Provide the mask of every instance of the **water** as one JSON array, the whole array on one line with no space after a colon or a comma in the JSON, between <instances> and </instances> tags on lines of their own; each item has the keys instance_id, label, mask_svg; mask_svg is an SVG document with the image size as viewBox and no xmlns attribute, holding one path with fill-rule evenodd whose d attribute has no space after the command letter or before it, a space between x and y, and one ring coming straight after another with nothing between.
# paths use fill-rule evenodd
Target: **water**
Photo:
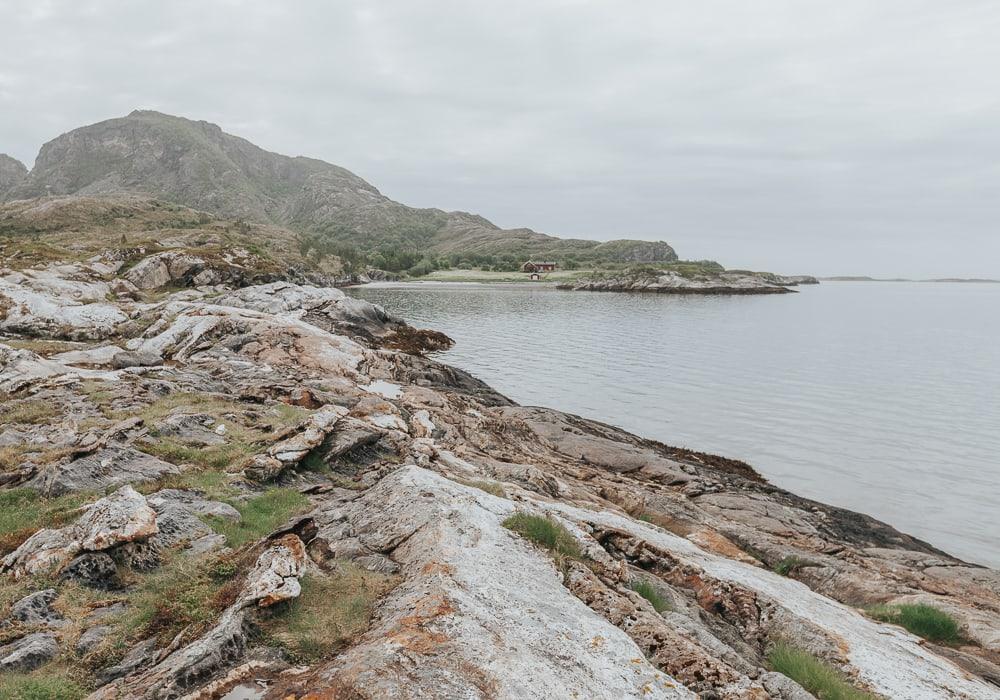
<instances>
[{"instance_id":1,"label":"water","mask_svg":"<svg viewBox=\"0 0 1000 700\"><path fill-rule=\"evenodd\" d=\"M1000 284L828 283L783 296L709 297L570 292L528 286L392 285L355 288L349 293L380 304L418 326L442 330L457 341L440 359L469 371L519 403L548 406L607 422L667 443L745 460L776 484L806 497L868 513L967 560L1000 567Z\"/></svg>"}]
</instances>

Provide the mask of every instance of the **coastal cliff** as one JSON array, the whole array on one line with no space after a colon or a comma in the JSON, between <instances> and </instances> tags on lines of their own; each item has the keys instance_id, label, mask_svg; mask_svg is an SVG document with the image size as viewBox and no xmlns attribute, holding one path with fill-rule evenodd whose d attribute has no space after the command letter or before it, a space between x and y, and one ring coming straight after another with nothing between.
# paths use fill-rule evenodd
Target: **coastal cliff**
<instances>
[{"instance_id":1,"label":"coastal cliff","mask_svg":"<svg viewBox=\"0 0 1000 700\"><path fill-rule=\"evenodd\" d=\"M847 698L1000 698L1000 573L961 561L865 515L798 497L767 482L746 463L649 441L604 424L545 408L518 406L472 376L426 356L450 343L442 334L416 330L378 307L316 284L308 264L272 267L265 250L222 251L196 220L154 249L109 246L103 252L68 238L76 225L7 241L0 262L0 690L57 687L64 697L215 699L239 689L252 698L736 698L801 700L819 675ZM955 625L933 631L911 624L904 612L930 608Z\"/></svg>"}]
</instances>

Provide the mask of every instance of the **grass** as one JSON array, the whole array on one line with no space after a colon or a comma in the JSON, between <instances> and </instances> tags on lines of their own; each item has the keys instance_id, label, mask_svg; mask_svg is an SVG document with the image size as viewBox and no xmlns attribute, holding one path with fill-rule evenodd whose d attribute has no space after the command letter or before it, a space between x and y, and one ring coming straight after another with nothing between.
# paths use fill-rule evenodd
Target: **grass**
<instances>
[{"instance_id":1,"label":"grass","mask_svg":"<svg viewBox=\"0 0 1000 700\"><path fill-rule=\"evenodd\" d=\"M161 438L154 441L144 441L139 445L144 451L174 464L193 464L210 470L225 469L232 465L241 463L255 452L254 447L248 443L240 442L228 442L223 444L200 447L189 446L169 438Z\"/></svg>"},{"instance_id":2,"label":"grass","mask_svg":"<svg viewBox=\"0 0 1000 700\"><path fill-rule=\"evenodd\" d=\"M113 621L120 631L123 638L139 639L154 635L163 640L170 640L182 629L190 626L188 633L192 636L210 625L224 608L231 602L225 594L226 587L239 570L239 566L227 566L229 560L211 556L195 558L176 551L164 560L162 565L152 572L138 576L128 591L128 604L124 613Z\"/></svg>"},{"instance_id":3,"label":"grass","mask_svg":"<svg viewBox=\"0 0 1000 700\"><path fill-rule=\"evenodd\" d=\"M67 524L77 517L79 507L93 500L94 496L83 493L75 493L53 498L45 498L39 495L37 491L27 488L17 488L0 491L0 553L7 553L17 548L21 543L42 526L57 527Z\"/></svg>"},{"instance_id":4,"label":"grass","mask_svg":"<svg viewBox=\"0 0 1000 700\"><path fill-rule=\"evenodd\" d=\"M43 356L47 356L73 350L77 350L85 346L80 343L48 339L30 338L19 338L17 339L2 339L0 342L15 348L28 350Z\"/></svg>"},{"instance_id":5,"label":"grass","mask_svg":"<svg viewBox=\"0 0 1000 700\"><path fill-rule=\"evenodd\" d=\"M335 573L328 575L308 573L301 578L302 594L296 599L278 604L267 615L261 625L265 634L286 650L294 663L309 664L328 656L346 645L368 628L374 604L394 585L394 578L384 574L368 571L346 561L338 561Z\"/></svg>"},{"instance_id":6,"label":"grass","mask_svg":"<svg viewBox=\"0 0 1000 700\"><path fill-rule=\"evenodd\" d=\"M512 515L503 521L503 526L511 530L560 557L579 559L582 555L579 545L571 533L560 523L553 518L531 514L524 512L519 512Z\"/></svg>"},{"instance_id":7,"label":"grass","mask_svg":"<svg viewBox=\"0 0 1000 700\"><path fill-rule=\"evenodd\" d=\"M787 676L798 683L819 700L875 700L875 696L860 690L854 686L846 676L836 668L805 651L784 643L780 643L775 645L768 655L768 661L774 670Z\"/></svg>"},{"instance_id":8,"label":"grass","mask_svg":"<svg viewBox=\"0 0 1000 700\"><path fill-rule=\"evenodd\" d=\"M774 566L773 571L783 576L790 576L796 571L800 569L812 566L819 566L815 563L794 555L785 557Z\"/></svg>"},{"instance_id":9,"label":"grass","mask_svg":"<svg viewBox=\"0 0 1000 700\"><path fill-rule=\"evenodd\" d=\"M935 607L924 604L898 604L874 606L867 611L870 616L877 620L902 626L910 632L929 641L945 644L959 644L962 640L959 624L951 615Z\"/></svg>"},{"instance_id":10,"label":"grass","mask_svg":"<svg viewBox=\"0 0 1000 700\"><path fill-rule=\"evenodd\" d=\"M481 480L473 480L455 479L456 482L472 488L476 488L497 497L506 498L506 493L502 485L497 482Z\"/></svg>"},{"instance_id":11,"label":"grass","mask_svg":"<svg viewBox=\"0 0 1000 700\"><path fill-rule=\"evenodd\" d=\"M77 700L86 696L90 692L64 672L55 672L47 667L31 674L15 673L7 673L0 676L0 697L9 700Z\"/></svg>"},{"instance_id":12,"label":"grass","mask_svg":"<svg viewBox=\"0 0 1000 700\"><path fill-rule=\"evenodd\" d=\"M657 613L670 609L670 604L657 590L652 584L645 580L637 579L630 582L630 588L648 601Z\"/></svg>"},{"instance_id":13,"label":"grass","mask_svg":"<svg viewBox=\"0 0 1000 700\"><path fill-rule=\"evenodd\" d=\"M273 488L243 503L233 503L242 516L240 521L236 522L216 517L206 517L206 522L217 532L224 535L230 547L237 548L268 534L286 522L293 514L306 510L310 504L309 499L294 489L282 488Z\"/></svg>"},{"instance_id":14,"label":"grass","mask_svg":"<svg viewBox=\"0 0 1000 700\"><path fill-rule=\"evenodd\" d=\"M0 424L10 423L21 424L38 424L46 422L60 414L58 407L51 402L36 400L28 400L19 402L0 411Z\"/></svg>"}]
</instances>

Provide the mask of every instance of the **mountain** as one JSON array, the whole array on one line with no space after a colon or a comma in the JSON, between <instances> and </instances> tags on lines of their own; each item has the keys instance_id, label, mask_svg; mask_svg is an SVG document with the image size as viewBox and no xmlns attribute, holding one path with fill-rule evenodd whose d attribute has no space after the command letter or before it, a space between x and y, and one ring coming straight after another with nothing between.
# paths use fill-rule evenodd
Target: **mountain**
<instances>
[{"instance_id":1,"label":"mountain","mask_svg":"<svg viewBox=\"0 0 1000 700\"><path fill-rule=\"evenodd\" d=\"M443 255L452 253L608 261L613 262L647 262L676 260L677 256L668 243L624 240L606 242L557 238L526 229L503 230L482 217L470 213L413 208L391 200L366 181L345 169L316 159L284 156L264 150L242 138L225 133L219 126L151 111L136 111L127 116L79 128L44 144L28 177L12 179L10 188L0 188L0 199L9 200L54 195L145 194L222 216L285 226L338 244L355 246L365 252L387 248L402 248Z\"/></svg>"},{"instance_id":2,"label":"mountain","mask_svg":"<svg viewBox=\"0 0 1000 700\"><path fill-rule=\"evenodd\" d=\"M5 192L20 184L28 174L27 168L19 161L4 153L0 153L0 201L2 201Z\"/></svg>"}]
</instances>

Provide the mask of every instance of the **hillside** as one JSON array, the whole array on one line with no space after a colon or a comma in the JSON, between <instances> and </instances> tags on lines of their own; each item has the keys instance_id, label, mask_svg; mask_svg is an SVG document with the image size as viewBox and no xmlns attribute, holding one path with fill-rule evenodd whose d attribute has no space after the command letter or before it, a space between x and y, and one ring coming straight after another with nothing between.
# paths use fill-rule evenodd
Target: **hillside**
<instances>
[{"instance_id":1,"label":"hillside","mask_svg":"<svg viewBox=\"0 0 1000 700\"><path fill-rule=\"evenodd\" d=\"M319 160L275 154L262 149L244 139L226 133L216 125L148 111L136 111L127 116L75 129L43 145L32 171L25 177L11 176L9 187L0 186L0 199L11 200L53 195L145 194L221 216L283 226L318 237L317 242L338 253L337 246L352 246L367 254L379 250L412 250L431 255L465 254L487 256L574 258L581 261L624 262L671 261L678 257L666 242L628 241L602 242L556 238L527 229L503 230L482 217L467 213L407 207L384 196L372 185L346 169Z\"/></svg>"},{"instance_id":2,"label":"hillside","mask_svg":"<svg viewBox=\"0 0 1000 700\"><path fill-rule=\"evenodd\" d=\"M3 153L0 153L0 200L2 200L5 193L6 192L22 182L28 173L27 168L19 161Z\"/></svg>"}]
</instances>

